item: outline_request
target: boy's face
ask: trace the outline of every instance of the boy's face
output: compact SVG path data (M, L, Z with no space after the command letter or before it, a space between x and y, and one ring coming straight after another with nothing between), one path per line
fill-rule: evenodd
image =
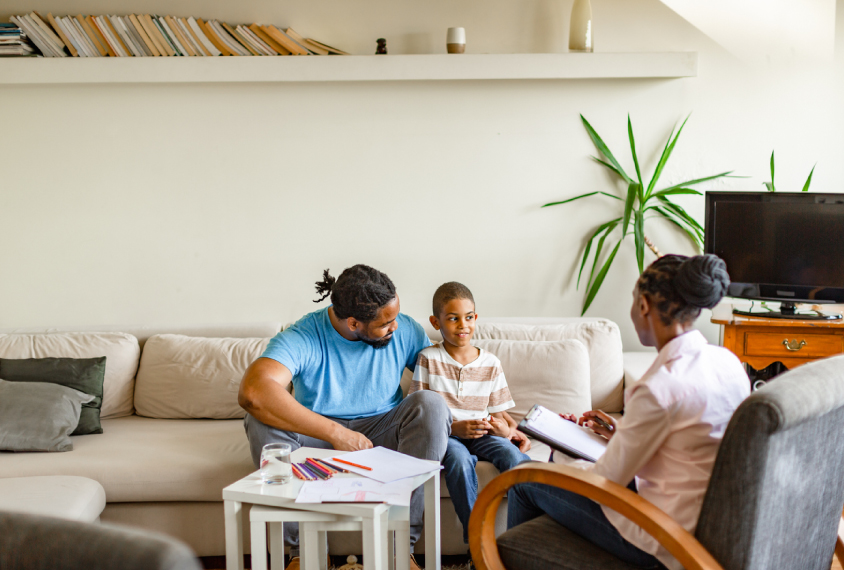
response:
M478 316L475 312L475 307L473 301L466 299L453 299L445 304L440 314L430 318L430 322L435 329L440 331L445 342L456 347L470 346Z

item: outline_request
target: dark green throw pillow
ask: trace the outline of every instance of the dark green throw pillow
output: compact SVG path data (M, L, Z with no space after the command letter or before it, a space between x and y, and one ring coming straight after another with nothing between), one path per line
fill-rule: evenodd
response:
M83 404L78 425L70 435L98 434L103 432L100 422L100 410L102 403L106 356L96 358L79 359L65 358L0 359L0 379L12 382L42 382L59 384L95 397L91 402Z

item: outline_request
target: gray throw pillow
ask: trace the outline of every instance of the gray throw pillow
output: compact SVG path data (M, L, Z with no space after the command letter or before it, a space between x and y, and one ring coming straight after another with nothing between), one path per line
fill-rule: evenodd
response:
M57 384L34 382L10 382L0 379L0 450L9 451L70 451L74 448L69 436L78 425L82 404L94 400L93 396Z

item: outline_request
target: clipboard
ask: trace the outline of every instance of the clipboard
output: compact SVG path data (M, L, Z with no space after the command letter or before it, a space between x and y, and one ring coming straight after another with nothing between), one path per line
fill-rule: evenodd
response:
M562 418L556 413L538 404L533 406L519 424L518 429L528 435L567 455L592 462L596 462L605 451L608 441L590 430Z

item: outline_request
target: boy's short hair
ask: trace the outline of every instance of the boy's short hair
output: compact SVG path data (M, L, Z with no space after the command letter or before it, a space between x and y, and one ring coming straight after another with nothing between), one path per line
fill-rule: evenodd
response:
M447 282L440 286L436 291L433 298L433 316L439 316L444 307L449 301L457 299L465 299L470 300L474 305L474 299L470 290L464 285L458 282Z

